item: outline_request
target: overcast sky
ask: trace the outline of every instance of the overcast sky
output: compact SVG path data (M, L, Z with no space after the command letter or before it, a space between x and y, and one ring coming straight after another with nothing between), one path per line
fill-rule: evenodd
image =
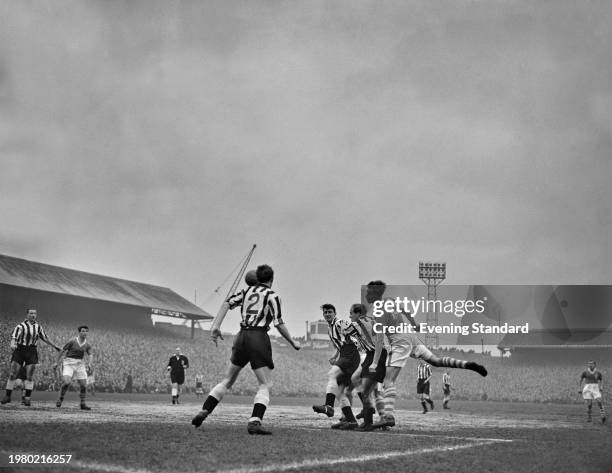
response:
M319 319L321 302L333 302L344 313L359 297L359 285L378 278L394 284L418 284L417 265L420 260L446 261L449 284L611 284L612 28L612 2L406 1L80 1L44 2L0 0L0 253L66 267L169 287L192 301L197 290L199 305L214 314L222 298L210 296L256 242L253 264L270 263L276 270L275 288L282 296L286 321L296 336L304 334L305 321ZM234 331L239 315L229 316L223 328Z

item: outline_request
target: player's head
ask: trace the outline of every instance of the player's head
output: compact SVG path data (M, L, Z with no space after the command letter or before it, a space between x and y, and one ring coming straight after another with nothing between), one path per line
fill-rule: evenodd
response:
M78 332L81 338L86 338L89 331L89 330L88 326L84 325L82 325L78 327Z
M356 303L351 306L349 315L351 320L355 321L366 314L367 310L365 306L364 305L360 303Z
M257 285L259 281L258 280L256 270L249 270L245 275L245 283L249 286L253 286Z
M180 347L176 347L175 350L176 355L180 355L181 353L181 351Z
M27 308L26 315L28 320L32 321L32 322L36 320L37 316L37 310L32 308L28 309Z
M589 361L588 361L587 365L589 369L593 370L595 368L596 364L596 362L592 360L591 360Z
M270 286L272 284L274 277L274 271L268 264L264 264L257 267L256 273L256 277L259 283Z
M368 283L366 289L366 294L365 298L368 303L372 303L376 301L381 299L386 289L386 283L380 280L376 280Z
M324 318L328 323L332 322L336 315L336 309L334 305L327 303L321 306L322 313Z

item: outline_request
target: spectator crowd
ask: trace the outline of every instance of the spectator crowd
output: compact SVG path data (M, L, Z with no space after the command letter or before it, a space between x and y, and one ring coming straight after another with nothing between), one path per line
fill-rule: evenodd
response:
M188 392L195 390L195 374L203 374L205 392L224 376L231 351L232 337L227 337L216 348L200 330L196 339L185 338L154 328L138 331L129 331L101 325L91 326L88 339L93 347L96 391L146 393L169 392L170 381L166 368L169 358L179 346L191 364L186 374L184 390ZM479 362L487 367L489 374L485 379L462 370L450 370L453 399L531 402L575 402L581 399L577 391L579 377L587 362L576 353L573 362L554 363L535 360L528 362L444 349L440 354ZM306 349L297 352L288 347L273 345L275 365L272 390L276 396L314 396L325 392L326 379L331 351ZM58 354L45 344L39 344L39 366L35 374L35 389L40 390L56 390L58 386L58 373L52 369ZM24 319L15 315L0 314L0 387L4 386L8 375L11 350L9 345L11 330ZM72 325L66 323L38 318L50 339L61 347L77 334L78 321ZM400 376L397 384L399 397L416 399L416 361L408 364ZM232 390L236 394L252 395L256 383L251 370L244 370ZM442 396L442 369L435 369L432 381L433 398ZM608 379L609 367L599 362L598 366L604 377L604 384Z

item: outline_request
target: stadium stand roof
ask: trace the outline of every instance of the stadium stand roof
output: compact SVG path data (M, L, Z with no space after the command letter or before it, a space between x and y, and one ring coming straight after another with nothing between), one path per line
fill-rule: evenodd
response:
M604 330L574 330L570 331L535 329L526 334L522 333L506 334L498 345L499 349L541 348L545 349L554 348L612 348L612 329L609 328Z
M203 320L213 319L211 315L168 288L105 276L31 261L0 254L0 284L87 298L151 308L152 313L176 317Z

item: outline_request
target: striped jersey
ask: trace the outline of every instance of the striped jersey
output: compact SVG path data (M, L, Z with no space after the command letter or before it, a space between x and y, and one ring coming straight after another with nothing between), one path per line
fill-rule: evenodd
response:
M350 332L352 332L351 326L351 322L347 320L334 317L333 321L329 323L328 330L329 337L332 342L339 351L344 345L352 344L355 345L355 343L351 337Z
M432 376L432 370L430 365L425 363L419 363L418 367L417 368L417 379L420 380L425 380Z
M18 345L27 346L35 346L39 338L44 341L49 341L41 325L37 321L31 322L25 319L25 321L17 325L14 329L10 337L15 340Z
M450 385L450 375L448 373L444 373L442 379L443 384L446 385Z
M348 329L348 333L356 343L359 350L365 352L375 351L375 334L373 330L373 326L375 322L375 318L368 316L362 316L355 321L350 323Z
M242 327L253 328L255 327L268 328L272 322L276 326L284 323L282 319L281 302L279 295L265 285L255 285L241 290L228 299L230 310L240 306L241 308Z

